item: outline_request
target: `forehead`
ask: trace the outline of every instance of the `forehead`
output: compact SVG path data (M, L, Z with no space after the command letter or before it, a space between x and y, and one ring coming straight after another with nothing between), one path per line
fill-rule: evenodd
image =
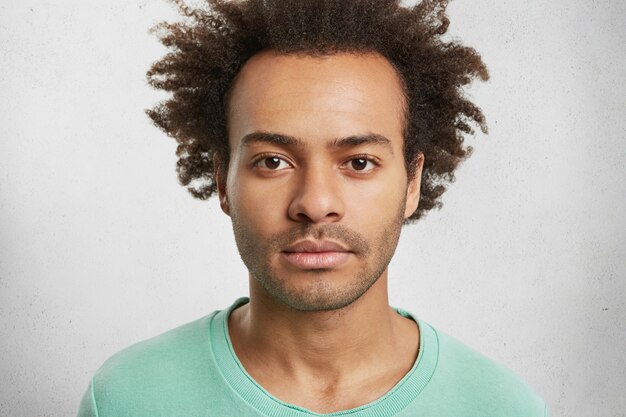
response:
M312 142L363 134L379 134L399 143L401 147L404 124L405 100L401 81L394 67L381 55L373 53L363 54L341 53L319 57L292 54L286 55L270 51L265 51L254 56L245 64L235 80L229 101L228 114L229 138L231 149L235 149L243 136L257 131L274 132L298 137Z

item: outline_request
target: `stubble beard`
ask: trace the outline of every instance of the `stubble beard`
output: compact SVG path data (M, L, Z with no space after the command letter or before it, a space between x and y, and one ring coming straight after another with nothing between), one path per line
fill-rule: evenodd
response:
M371 244L359 233L340 224L300 225L285 232L277 233L269 238L261 238L250 231L235 212L230 212L236 243L242 260L251 274L271 297L281 302L290 308L300 311L324 311L337 310L348 306L356 301L374 285L387 268L397 246L404 218L405 198L392 219L379 228L379 233ZM290 245L302 239L312 239L316 240L331 239L347 246L355 255L362 267L353 275L348 284L341 287L335 285L327 275L334 272L325 269L304 271L312 276L306 278L308 282L305 290L290 285L290 276L279 273L271 263L271 257L278 254Z

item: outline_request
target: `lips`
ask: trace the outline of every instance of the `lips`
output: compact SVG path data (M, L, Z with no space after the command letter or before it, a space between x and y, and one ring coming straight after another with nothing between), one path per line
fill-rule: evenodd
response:
M304 252L308 253L331 252L350 252L340 244L330 241L320 241L304 240L306 241L301 241L288 247L285 251L289 253Z
M331 241L317 241L307 240L298 242L290 246L281 253L288 263L299 269L326 269L337 268L347 261L353 253L351 251L339 244Z

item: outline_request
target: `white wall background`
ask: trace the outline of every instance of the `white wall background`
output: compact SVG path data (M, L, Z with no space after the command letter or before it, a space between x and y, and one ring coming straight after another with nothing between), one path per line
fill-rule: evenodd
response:
M246 273L238 257L228 221L213 202L194 201L175 180L175 144L152 126L142 111L162 97L145 85L145 71L164 51L147 30L156 21L175 17L168 3L152 0L67 1L3 0L0 9L0 416L72 416L93 372L110 355L124 347L225 306L247 292ZM490 135L468 139L476 150L445 197L445 209L430 214L421 224L406 228L391 268L391 304L401 306L513 369L547 400L552 416L626 417L626 273L624 204L626 200L625 3L619 0L518 1L456 0L450 7L452 35L479 49L491 70L492 80L471 90L490 120Z

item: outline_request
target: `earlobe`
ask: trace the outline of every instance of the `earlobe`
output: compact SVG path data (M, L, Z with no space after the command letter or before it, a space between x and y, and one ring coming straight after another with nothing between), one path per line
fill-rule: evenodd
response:
M222 173L221 162L218 156L217 151L213 155L214 179L216 184L220 206L222 210L226 215L230 216L230 209L227 196L226 189L226 183L225 178L222 178Z
M423 153L419 153L415 160L416 168L415 173L412 178L409 178L407 188L406 204L404 216L405 219L409 218L416 210L418 206L420 197L421 183L422 170L424 161L424 157Z
M230 216L230 209L228 201L226 195L220 195L220 206L222 210L226 215Z

